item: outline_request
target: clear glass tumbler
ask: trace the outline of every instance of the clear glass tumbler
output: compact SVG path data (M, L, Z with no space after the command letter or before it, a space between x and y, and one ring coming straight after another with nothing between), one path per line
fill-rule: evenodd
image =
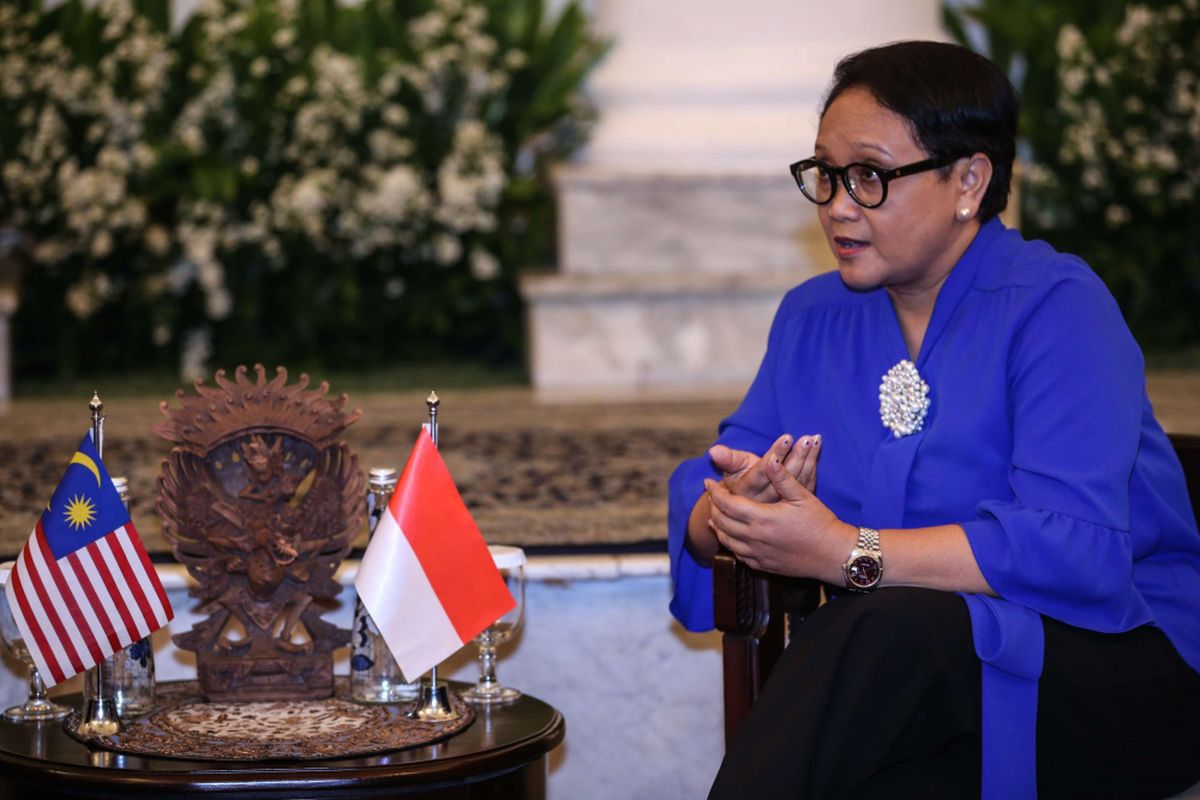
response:
M9 576L15 565L14 561L0 564L0 639L9 652L28 667L30 672L28 698L24 704L7 709L3 714L4 719L15 722L37 722L45 720L61 719L71 712L69 708L53 702L47 696L45 686L29 652L11 610L6 590Z
M497 647L514 637L523 622L525 599L525 581L524 570L526 559L524 551L517 547L494 545L489 547L492 557L516 603L513 609L498 619L477 636L474 640L479 650L480 677L475 686L463 693L464 699L474 703L488 704L510 702L522 696L520 690L500 684L496 676Z

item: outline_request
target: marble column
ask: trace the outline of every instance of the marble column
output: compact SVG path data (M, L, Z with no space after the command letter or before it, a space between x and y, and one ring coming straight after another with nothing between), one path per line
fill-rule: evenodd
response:
M616 44L591 80L590 89L599 106L600 120L589 148L556 178L560 207L559 273L527 278L522 286L529 308L531 366L535 385L542 395L727 392L743 389L757 368L774 308L788 287L832 266L811 206L801 197L787 172L788 164L811 153L822 95L838 58L863 47L904 38L945 38L938 25L940 4L932 0L848 0L835 6L790 0L747 0L732 6L723 0L597 0L589 5L600 30Z

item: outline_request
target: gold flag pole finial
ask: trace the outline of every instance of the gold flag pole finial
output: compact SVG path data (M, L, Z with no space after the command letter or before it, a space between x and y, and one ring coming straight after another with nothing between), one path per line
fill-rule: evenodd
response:
M98 394L98 390L94 390L93 397L89 403L89 407L92 421L93 443L99 456L103 457L103 423L105 417L103 413L103 403Z
M437 416L440 404L440 400L435 391L432 390L426 401L429 417L429 432L435 447L439 445L438 424Z

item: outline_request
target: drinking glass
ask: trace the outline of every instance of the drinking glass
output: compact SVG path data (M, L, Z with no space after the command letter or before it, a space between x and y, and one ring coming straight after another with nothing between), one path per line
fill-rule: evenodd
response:
M480 678L475 686L463 693L463 698L471 702L486 704L510 702L522 696L519 690L501 685L495 675L496 654L498 645L508 641L515 635L523 621L525 598L525 586L524 567L526 560L524 552L518 547L498 546L488 546L494 561L516 603L514 608L494 622L474 639L479 651Z
M15 722L34 722L53 719L59 719L67 715L71 709L55 703L47 697L44 684L23 639L10 607L6 589L9 576L15 567L15 562L0 563L0 636L6 649L28 666L30 673L28 698L24 704L7 709L2 716L6 719Z

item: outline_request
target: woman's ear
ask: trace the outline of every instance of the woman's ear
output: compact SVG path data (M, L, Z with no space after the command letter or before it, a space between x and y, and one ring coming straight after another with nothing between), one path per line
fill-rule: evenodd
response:
M959 175L960 185L960 202L969 203L971 208L977 210L982 202L992 176L993 167L989 157L981 152L976 152L970 156Z

